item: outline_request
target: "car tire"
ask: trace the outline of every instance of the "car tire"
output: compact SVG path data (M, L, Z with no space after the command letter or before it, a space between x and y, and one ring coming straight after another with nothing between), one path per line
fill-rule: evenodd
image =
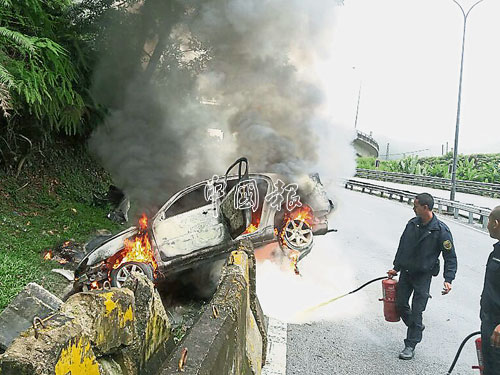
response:
M126 262L121 265L117 268L112 270L110 274L110 280L111 286L116 287L122 287L123 284L127 279L131 272L137 272L146 276L149 280L154 281L153 268L150 264L138 262Z
M311 248L313 244L313 232L311 226L306 222L301 220L293 219L288 221L284 228L281 230L284 231L282 237L283 241L283 245L293 250L301 252L308 252Z

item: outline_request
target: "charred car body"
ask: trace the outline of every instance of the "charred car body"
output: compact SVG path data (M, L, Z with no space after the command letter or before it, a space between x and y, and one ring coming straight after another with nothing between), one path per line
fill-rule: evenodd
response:
M310 175L297 192L293 206L276 192L277 188L283 191L285 178L277 174L263 173L248 173L248 163L244 157L232 164L224 176L199 182L184 189L173 195L152 218L149 225L145 216L139 221L139 226L130 228L108 239L87 254L75 271L76 288L94 288L109 280L113 286L120 286L132 271L141 272L153 280L208 262L223 258L236 247L240 240L249 239L256 248L273 242L278 243L285 254L296 263L309 253L312 247L314 235L326 234L328 230L327 216L334 207L328 198L318 175ZM228 175L234 167L238 167L238 175Z

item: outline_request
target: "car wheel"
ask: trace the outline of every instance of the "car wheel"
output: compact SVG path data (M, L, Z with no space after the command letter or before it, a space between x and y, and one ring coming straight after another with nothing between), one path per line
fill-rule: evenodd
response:
M111 284L114 287L122 287L123 283L125 282L132 272L136 272L145 275L149 280L153 281L153 270L152 266L146 263L134 262L126 262L121 265L117 268L112 270L110 274Z
M290 249L295 250L302 252L309 250L312 246L313 242L313 234L311 226L306 222L302 220L297 219L293 219L288 221L286 225L283 229L284 233L282 238L285 246L289 247Z

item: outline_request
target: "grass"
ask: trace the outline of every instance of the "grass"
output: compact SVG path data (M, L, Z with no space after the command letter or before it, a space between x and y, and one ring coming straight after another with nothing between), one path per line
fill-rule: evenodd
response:
M106 229L116 232L121 228L106 218L109 207L96 205L93 198L94 194L104 195L110 183L109 177L87 154L83 147L63 148L52 151L37 160L30 160L17 178L11 175L0 174L0 312L4 309L8 304L27 283L36 282L53 292L57 292L61 286L61 278L50 270L61 267L57 262L44 260L42 256L45 250L56 247L65 241L70 240L82 243L88 241L98 229Z

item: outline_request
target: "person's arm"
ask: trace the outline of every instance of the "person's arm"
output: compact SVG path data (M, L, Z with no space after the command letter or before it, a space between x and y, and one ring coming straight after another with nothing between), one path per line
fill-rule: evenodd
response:
M443 274L444 278L444 288L441 294L448 294L451 290L451 284L455 277L457 269L457 259L455 249L455 247L451 233L448 229L443 229L443 234L441 237L441 251L443 256L444 262L444 270Z

